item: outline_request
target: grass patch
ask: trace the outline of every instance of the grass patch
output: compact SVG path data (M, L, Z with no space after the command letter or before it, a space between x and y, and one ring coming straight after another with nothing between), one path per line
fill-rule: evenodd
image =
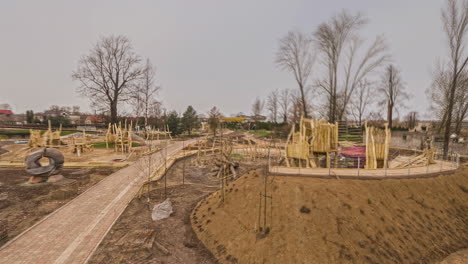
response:
M59 135L64 136L69 135L75 133L80 133L77 131L61 131L61 134Z
M76 133L82 133L82 131L61 131L61 134L59 135L64 136ZM99 132L93 131L85 131L86 134L96 134Z
M8 129L6 130L0 130L0 135L2 135L7 137L22 136L20 137L29 136L30 133L28 129Z
M231 158L238 160L241 160L242 159L242 155L237 153L231 153Z
M354 135L343 135L338 137L339 141L347 141L356 142L360 142L362 141L362 137Z
M272 135L272 131L266 130L252 130L248 132L252 134L256 137L268 137Z
M96 142L98 143L93 143L94 148L106 148L106 142ZM140 143L136 142L132 142L132 147L137 147L141 145ZM114 143L109 143L109 148L114 148Z

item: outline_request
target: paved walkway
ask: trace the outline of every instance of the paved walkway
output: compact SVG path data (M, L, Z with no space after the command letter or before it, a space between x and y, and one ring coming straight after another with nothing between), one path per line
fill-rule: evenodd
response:
M91 255L139 189L141 185L147 178L148 164L148 159L143 158L133 164L112 174L42 220L38 223L15 238L0 249L0 263L85 263ZM165 149L152 155L152 169L164 164L164 159ZM182 149L182 142L174 142L167 147L167 159ZM185 145L193 143L193 139L185 142Z

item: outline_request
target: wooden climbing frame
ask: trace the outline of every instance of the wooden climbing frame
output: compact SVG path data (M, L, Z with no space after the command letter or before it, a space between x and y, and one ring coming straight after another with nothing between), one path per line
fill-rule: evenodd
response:
M319 167L314 157L326 155L326 167L330 167L331 153L337 155L338 149L338 123L332 124L326 121L309 119L301 117L299 125L299 131L296 132L295 126L293 125L287 139L285 157L287 167L314 167L312 168Z

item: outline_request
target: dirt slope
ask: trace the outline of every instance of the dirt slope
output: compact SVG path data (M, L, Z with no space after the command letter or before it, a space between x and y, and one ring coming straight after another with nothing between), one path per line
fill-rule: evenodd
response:
M219 194L215 193L204 200L195 209L191 217L192 225L197 235L221 263L436 263L454 252L468 247L468 169L464 168L455 174L423 179L389 180L334 180L277 176L268 178L268 195L273 195L272 207L267 206L267 225L272 230L264 237L260 236L254 231L258 225L259 207L259 193L264 189L262 170L257 170L243 176L228 187L228 195L224 205L220 204Z

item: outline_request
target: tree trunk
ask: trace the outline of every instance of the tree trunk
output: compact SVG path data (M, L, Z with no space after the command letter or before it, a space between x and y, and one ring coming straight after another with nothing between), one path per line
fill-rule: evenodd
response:
M111 122L112 124L117 123L117 101L112 101L110 104L110 108Z
M304 115L306 118L309 117L308 115L306 102L305 97L304 90L303 90L304 88L302 84L300 84L300 88L302 103L303 111Z
M333 84L332 86L333 90L333 95L332 114L332 118L331 123L335 123L337 115L336 116L337 108L337 92L336 94L337 88L337 79L338 65L336 62L334 65L334 70ZM337 60L338 62L338 59Z
M449 103L447 109L447 117L445 126L444 137L444 141L443 148L444 158L447 158L449 148L450 132L451 125L452 121L452 116L454 101L455 94L457 83L457 74L458 64L456 60L454 64L453 74L450 92Z
M387 120L389 129L393 128L392 127L392 121L393 117L392 116L393 106L389 100L388 104L387 115Z

